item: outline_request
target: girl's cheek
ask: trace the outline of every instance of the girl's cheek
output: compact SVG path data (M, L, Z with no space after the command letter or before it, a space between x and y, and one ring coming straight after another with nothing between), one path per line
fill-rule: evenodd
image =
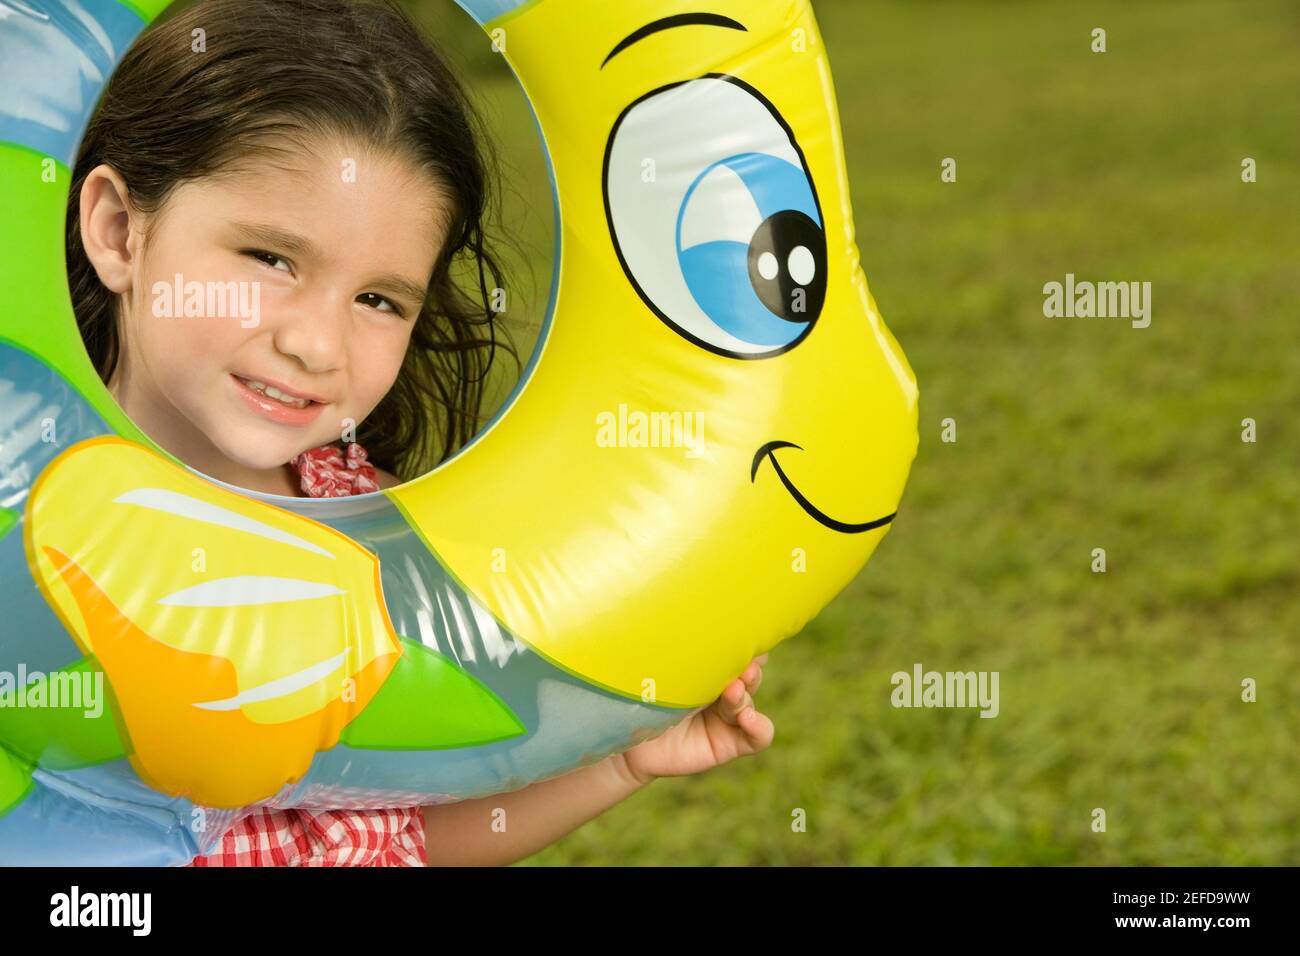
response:
M200 317L181 315L158 315L147 309L136 326L140 350L154 367L171 366L182 376L198 377L204 372L224 366L250 336L257 333L257 328L241 328L239 317Z
M198 351L223 348L232 343L237 343L256 333L265 322L266 314L261 308L243 308L233 302L227 310L214 309L211 314L196 316L183 313L177 317L157 320L171 325L174 335L182 338ZM252 318L246 321L241 317L247 311ZM254 317L257 321L257 327L251 325ZM251 301L245 298L245 303L251 305Z
M242 276L220 274L210 257L184 254L186 249L151 261L148 274L139 285L140 293L133 304L134 329L156 346L181 349L188 354L203 354L231 336L240 337L242 306L249 305L257 290ZM158 245L166 249L170 235L159 238ZM232 288L236 290L233 300L226 293ZM247 288L247 294L240 296L237 290Z
M364 396L360 396L372 409L388 394L399 375L410 339L410 326L378 332L372 330L367 337L367 347L353 351L357 364L352 379L358 388L364 390Z

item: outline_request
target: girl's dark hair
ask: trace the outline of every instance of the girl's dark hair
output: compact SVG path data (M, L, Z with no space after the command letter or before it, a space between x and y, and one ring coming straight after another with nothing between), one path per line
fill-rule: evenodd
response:
M101 163L110 166L126 181L132 206L147 215L159 211L177 185L222 171L241 158L317 134L342 135L405 158L428 172L451 199L452 217L447 241L437 261L402 369L391 391L356 430L373 463L409 481L465 444L478 427L485 377L499 347L519 361L509 341L498 342L491 291L504 287L501 268L485 242L484 221L497 197L498 161L486 148L482 121L444 59L393 0L204 0L146 31L128 51L108 84L82 141L71 184L66 236L69 281L77 322L96 371L108 383L120 355L116 296L103 286L82 248L79 199L85 176ZM452 270L467 269L477 289L473 297L461 289ZM192 49L201 28L206 52Z

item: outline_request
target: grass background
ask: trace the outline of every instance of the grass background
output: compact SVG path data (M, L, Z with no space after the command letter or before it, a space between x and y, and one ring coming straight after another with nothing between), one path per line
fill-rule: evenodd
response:
M869 566L801 635L774 650L758 700L778 728L770 750L697 777L662 780L523 864L1300 864L1300 650L1300 476L1300 380L1296 296L1300 220L1300 7L1285 1L1176 0L1076 2L814 0L835 77L863 265L883 314L907 353L921 386L921 446L897 521ZM404 0L464 72L498 142L507 177L500 225L521 244L507 259L516 295L510 330L526 357L544 305L551 269L551 210L543 157L522 94L477 27L448 0ZM1121 319L1044 319L1042 286L1070 272L1080 279L1152 282L1152 326L1138 331ZM1002 713L891 708L890 675L920 662L932 670L998 670ZM939 181L942 158L958 160L957 183ZM1258 161L1258 183L1241 183L1241 159ZM1107 29L1107 53L1090 52L1092 28ZM1244 677L1258 681L1258 703L1240 701ZM1244 417L1258 422L1258 443L1240 441ZM1095 547L1107 549L1107 573L1089 571ZM939 441L944 418L957 421L957 442ZM791 832L793 809L807 811L807 832ZM495 383L498 403L512 383L505 365ZM1107 811L1107 832L1091 831L1095 807Z
M1296 298L1300 224L1300 8L1285 2L1028 3L813 0L835 76L863 264L883 314L906 351L921 383L921 447L898 519L866 571L800 635L773 652L758 700L778 728L770 751L693 778L664 779L523 864L1300 864L1300 705L1300 545L1296 518L1300 501L1300 374ZM520 93L469 23L443 0L410 2L472 77L511 169L506 223L531 247L535 278L549 278L549 211L523 198L546 194L544 166ZM892 709L890 675L917 662L932 670L999 670L1002 713L989 721L972 711ZM1151 281L1152 326L1135 330L1123 319L1044 319L1042 286L1070 272L1080 279ZM545 290L534 285L516 335L526 346ZM939 181L942 158L958 160L957 183ZM1092 28L1107 29L1107 53L1090 52ZM1242 158L1257 160L1258 183L1240 181ZM1258 681L1258 702L1241 702L1244 677ZM1095 547L1107 549L1107 573L1090 572ZM956 419L957 442L940 442L941 421ZM1256 444L1240 441L1244 417L1258 423ZM807 833L791 832L794 807L807 811ZM1106 833L1090 829L1095 807L1107 810Z

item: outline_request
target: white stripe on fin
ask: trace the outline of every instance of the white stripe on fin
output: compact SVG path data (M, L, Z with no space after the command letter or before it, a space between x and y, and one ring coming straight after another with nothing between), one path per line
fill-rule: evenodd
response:
M334 585L291 578L268 576L233 576L213 580L180 590L159 599L158 604L191 607L228 607L301 601L347 593Z
M318 682L343 665L348 652L345 650L334 657L283 678L279 678L246 690L233 697L217 701L195 703L193 706L206 710L221 711L235 710L244 705L286 696Z
M131 504L195 520L239 530L335 559L336 555L294 535L224 508L180 493L158 488L140 488L120 494L114 501Z

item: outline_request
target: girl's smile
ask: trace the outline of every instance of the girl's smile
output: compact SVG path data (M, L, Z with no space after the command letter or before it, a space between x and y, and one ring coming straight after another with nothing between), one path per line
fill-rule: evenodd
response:
M231 372L231 378L240 394L253 410L275 421L290 425L303 426L310 424L318 418L325 406L322 400L298 396L286 389L282 389L260 381L249 379Z

